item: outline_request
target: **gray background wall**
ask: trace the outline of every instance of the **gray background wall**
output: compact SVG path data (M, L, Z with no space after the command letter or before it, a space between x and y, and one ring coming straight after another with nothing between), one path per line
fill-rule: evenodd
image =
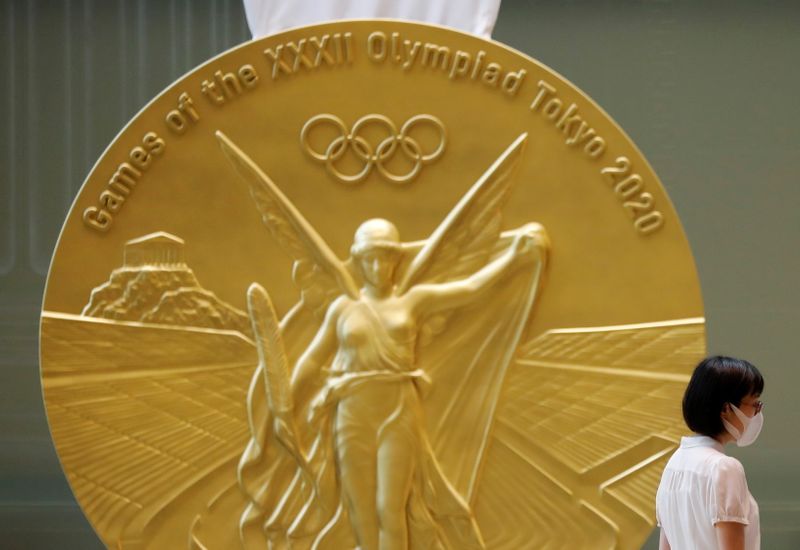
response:
M494 37L534 57L566 76L607 110L640 147L661 178L680 215L696 257L706 305L709 352L745 356L766 374L766 426L756 446L730 451L744 463L751 489L761 505L764 548L800 548L800 395L800 376L791 347L800 316L800 294L796 289L800 255L800 180L800 70L800 6L799 2L663 0L613 1L504 0ZM66 211L93 162L131 116L166 85L207 58L249 38L239 0L0 0L0 381L0 546L7 548L94 548L101 547L71 496L49 438L40 391L37 350L38 316L48 262ZM657 547L652 536L646 548Z

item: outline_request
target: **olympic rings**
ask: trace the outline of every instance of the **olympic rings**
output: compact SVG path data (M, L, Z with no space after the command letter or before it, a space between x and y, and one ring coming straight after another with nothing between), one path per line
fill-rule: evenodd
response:
M393 121L384 115L376 114L368 114L357 120L349 132L343 119L331 114L319 114L309 119L304 125L300 133L300 140L302 148L312 159L323 164L330 175L344 183L350 185L359 183L368 177L374 166L383 178L395 184L405 184L417 177L423 166L432 163L442 155L446 146L446 133L444 125L437 117L427 114L419 114L408 119L399 130ZM424 152L419 142L409 134L414 128L423 125L432 126L440 136L438 145L432 152ZM338 135L332 139L323 152L314 149L310 143L309 136L313 129L323 125L332 126ZM414 164L406 174L394 174L385 165L399 151ZM364 166L353 174L345 174L335 165L349 150ZM374 148L368 140L360 134L369 126L378 127L380 133L385 135Z

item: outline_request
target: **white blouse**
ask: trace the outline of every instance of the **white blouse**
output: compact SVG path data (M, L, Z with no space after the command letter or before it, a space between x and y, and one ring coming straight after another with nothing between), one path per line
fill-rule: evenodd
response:
M757 504L748 489L743 467L738 460L725 454L721 443L707 436L697 435L682 438L680 446L667 463L656 496L656 512L658 523L662 528L673 550L709 550L718 548L714 524L718 522L737 522L745 525L745 550L760 550L759 512Z

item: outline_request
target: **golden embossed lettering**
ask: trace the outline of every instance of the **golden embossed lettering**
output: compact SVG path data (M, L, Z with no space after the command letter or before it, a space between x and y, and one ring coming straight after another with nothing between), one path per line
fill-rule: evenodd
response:
M252 88L256 86L259 80L259 78L253 66L249 64L246 64L239 68L238 73L241 81L246 88Z
M213 103L219 105L223 104L225 100L224 95L221 90L218 89L215 82L213 81L204 80L201 85L201 91L203 95Z
M168 112L165 119L166 124L169 130L178 135L185 133L188 128L199 120L199 115L194 106L193 99L185 92L179 95L177 108Z
M654 210L643 216L636 219L634 223L635 228L642 234L649 234L660 228L663 224L663 216L661 212Z
M344 62L348 63L352 63L353 59L352 42L352 33L347 32L343 34L345 46L345 55Z
M218 85L223 90L224 96L228 99L238 96L242 91L242 87L237 78L232 72L223 73L219 70L214 73L214 78Z
M142 145L134 146L129 153L130 162L121 162L108 181L106 187L100 194L98 198L99 206L89 206L84 210L82 218L85 225L93 230L104 232L108 231L113 221L113 214L119 212L127 199L155 158L162 155L166 145L163 139L155 132L147 132L142 139Z
M343 62L344 56L341 33L334 33L332 36L333 43L333 47L335 58L336 63L339 64Z
M367 54L370 59L374 61L383 61L386 57L387 53L386 40L386 35L381 32L372 32L367 39Z
M486 53L482 50L477 54L475 63L471 72L470 78L475 79L478 75L483 63Z
M352 43L352 32L328 34L318 36L312 36L294 41L290 41L262 50L271 66L271 76L273 80L278 79L281 75L290 76L302 70L308 71L317 69L324 65L332 66L352 63L353 58ZM240 77L243 76L240 70Z
M310 69L314 67L312 62L305 53L306 39L300 39L297 43L291 42L287 42L287 48L294 56L293 64L292 68L293 72L297 72L301 66L307 69Z
M264 54L272 63L272 78L277 79L280 74L292 75L292 67L282 59L283 45L279 44L274 49L268 48L264 50Z
M554 127L566 136L565 143L569 146L577 146L582 145L583 152L591 158L596 159L602 156L606 149L606 142L578 113L578 106L573 102L563 111L563 100L558 97L556 88L542 79L537 84L539 89L530 105L531 112L539 112L548 120L554 123Z
M82 216L83 221L85 225L100 232L107 232L113 220L112 216L104 209L99 209L96 207L92 206L85 209Z
M319 38L313 36L309 38L309 44L316 48L316 52L314 60L314 68L321 66L323 59L327 65L333 65L335 61L333 54L327 50L327 44L331 36L326 34Z
M636 218L643 214L648 212L652 209L654 201L653 200L653 196L649 193L645 192L640 194L637 200L623 202L623 207L628 210L633 217Z
M589 156L593 158L597 158L602 155L606 147L605 140L599 136L595 136L588 141L585 146L584 150Z
M140 170L145 170L150 164L152 160L151 156L143 147L137 146L132 149L129 155L132 164Z
M446 71L450 60L450 49L445 46L440 46L436 44L426 43L423 48L421 64L432 68L440 67Z
M400 32L393 32L390 37L379 31L375 31L367 38L367 55L370 60L377 63L389 61L407 71L415 66L442 71L453 81L464 79L479 81L490 87L498 88L510 96L515 96L522 85L527 72L523 69L505 72L500 63L490 62L484 66L486 52L481 50L474 56L467 51L459 50L453 52L449 46L430 42L413 41L402 38Z
M399 32L393 32L391 36L391 58L393 62L397 64L402 62L401 41Z
M136 184L136 183L143 173L133 168L128 162L122 162L109 180L108 185L125 194L128 195L130 191Z
M584 143L595 135L595 130L589 127L585 121L581 121L574 134L567 139L566 142L567 145L572 145Z
M486 69L483 74L482 79L484 82L492 86L496 86L499 80L501 69L500 65L496 63L489 63Z
M538 83L539 90L536 95L530 106L530 110L535 111L539 106L542 100L545 96L548 93L552 94L556 91L554 87L550 85L546 82L541 79Z
M403 42L403 46L405 54L405 60L402 65L403 69L409 70L419 54L422 47L422 43L420 41L416 41L412 44L408 39Z
M601 173L612 187L615 194L623 201L621 206L632 216L634 228L641 234L649 234L657 230L663 225L664 219L662 213L655 209L655 199L652 194L643 190L645 186L643 178L637 173L631 173L632 163L627 157L621 156L615 160L615 164L601 169Z
M458 76L466 75L469 65L470 57L468 53L461 51L457 51L450 69L449 76L452 79Z
M252 65L246 64L239 68L235 73L230 71L224 73L220 70L215 71L213 78L209 79L203 80L201 84L201 90L203 94L212 104L220 106L242 95L244 91L252 89L256 87L259 80L258 75Z
M543 111L545 115L548 119L553 120L559 115L562 104L561 100L557 98L551 98L544 106Z
M527 73L523 68L515 72L508 72L503 79L501 86L504 92L512 96L516 94L522 84L524 78Z
M163 153L165 147L165 143L163 139L158 136L155 132L147 132L143 138L143 143L146 149L152 154L157 156Z
M109 212L116 213L121 207L125 200L125 197L108 190L105 190L100 195L100 202Z
M626 157L622 156L615 159L616 166L611 166L601 169L601 174L610 178L612 182L615 175L623 176L629 173L631 165L630 160Z
M614 188L615 193L627 199L631 197L642 189L643 182L641 177L637 174L633 174L615 185Z

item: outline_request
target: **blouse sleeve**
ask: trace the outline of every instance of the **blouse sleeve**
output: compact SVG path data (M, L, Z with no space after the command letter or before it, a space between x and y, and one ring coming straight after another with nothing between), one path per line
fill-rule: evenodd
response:
M721 522L734 522L746 525L750 523L747 518L749 514L750 500L749 492L743 467L739 461L732 457L726 457L719 461L711 476L711 508L712 525Z
M659 511L658 503L656 500L656 508L655 512L656 520L656 525L659 529L661 526Z

